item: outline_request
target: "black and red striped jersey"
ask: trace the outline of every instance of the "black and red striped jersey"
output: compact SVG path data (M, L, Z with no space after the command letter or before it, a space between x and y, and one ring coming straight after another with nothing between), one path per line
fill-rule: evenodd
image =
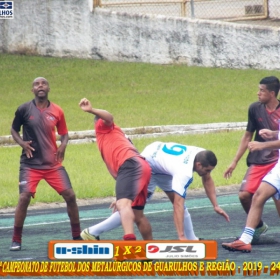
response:
M15 116L12 125L12 127L15 131L20 132L22 126L23 141L32 141L31 146L36 150L32 152L33 157L28 159L23 150L20 161L21 166L30 167L36 169L48 169L60 164L54 160L57 149L56 140L56 130L59 135L64 135L68 133L67 127L63 110L57 105L49 101L48 107L42 110L36 106L35 100L20 105L15 113Z
M279 130L279 125L278 121L280 120L280 102L275 111L270 112L266 109L265 105L259 102L255 102L250 105L248 112L248 122L246 130L250 132L255 132L254 139L256 141L262 142L266 141L259 134L260 129L269 129L275 131ZM265 150L250 152L247 157L247 165L255 164L260 165L270 163L278 160L279 155L278 150L271 150L265 149Z

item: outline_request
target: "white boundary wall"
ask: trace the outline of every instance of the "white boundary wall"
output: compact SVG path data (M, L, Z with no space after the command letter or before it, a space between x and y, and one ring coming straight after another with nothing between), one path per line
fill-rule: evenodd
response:
M272 18L280 19L280 1L278 0L269 0L269 17Z
M216 123L204 124L182 125L153 126L142 127L128 128L122 128L123 132L132 139L139 138L154 138L159 136L176 135L202 134L211 133L227 132L241 130L245 130L248 122L238 122L236 123ZM95 130L89 130L85 131L69 131L69 143L75 144L92 142L96 142L96 137ZM0 146L8 146L17 145L10 134L5 136L0 136ZM57 135L58 142L61 136Z
M62 57L76 57L81 58L104 59L112 61L123 61L165 64L172 63L182 63L193 66L237 68L274 69L280 70L280 28L273 27L255 26L245 24L229 23L215 21L148 15L131 14L111 12L98 8L91 12L90 7L91 0L23 0L14 2L14 19L0 20L0 52L29 54Z

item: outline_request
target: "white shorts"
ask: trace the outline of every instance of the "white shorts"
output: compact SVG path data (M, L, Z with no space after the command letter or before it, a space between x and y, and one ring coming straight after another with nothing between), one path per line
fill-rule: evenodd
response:
M148 186L148 194L147 201L151 200L153 194L157 186L161 189L166 192L172 192L172 181L173 177L169 175L161 174L153 174L152 172L152 174L149 185Z
M266 175L265 176L262 180L262 181L267 183L271 185L271 186L275 188L276 192L275 196L274 194L275 199L279 200L280 198L280 163L277 163L273 169Z

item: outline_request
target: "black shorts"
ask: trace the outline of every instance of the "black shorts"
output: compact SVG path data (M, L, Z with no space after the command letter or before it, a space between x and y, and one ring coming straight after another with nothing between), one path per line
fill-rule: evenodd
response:
M116 182L116 198L117 200L125 198L132 200L132 208L141 210L144 209L147 197L147 190L151 175L151 169L147 161L140 157L134 157L125 161L121 166L118 171Z

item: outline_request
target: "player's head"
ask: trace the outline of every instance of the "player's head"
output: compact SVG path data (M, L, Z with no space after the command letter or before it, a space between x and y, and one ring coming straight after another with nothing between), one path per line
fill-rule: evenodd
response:
M279 80L277 77L273 76L263 78L260 82L259 85L260 90L265 89L270 92L274 92L274 96L277 97L279 92L280 85Z
M205 150L198 152L196 156L195 155L194 166L194 171L198 173L199 176L203 176L210 172L214 169L217 164L217 159L215 155L212 151L208 150Z
M45 78L41 77L36 77L38 78L35 78L32 84L32 90L30 90L34 93L35 97L40 98L38 99L43 99L48 97L48 93L50 90L49 84L47 80Z

